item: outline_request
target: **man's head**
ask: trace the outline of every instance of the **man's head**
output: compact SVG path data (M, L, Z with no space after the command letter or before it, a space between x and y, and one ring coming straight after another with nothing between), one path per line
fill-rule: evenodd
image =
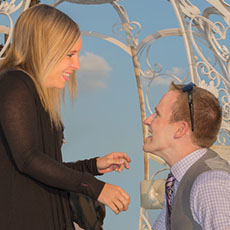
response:
M191 124L191 120L193 119L194 125L194 129L192 135L193 142L197 145L201 147L205 147L209 148L216 141L217 135L219 131L222 119L222 110L218 100L213 94L206 90L202 88L198 87L193 87L192 97L193 109L193 118L191 118L188 101L188 92L183 92L182 89L185 85L177 85L172 82L169 89L171 91L175 91L179 93L178 99L173 106L172 111L171 122L175 122L183 120L187 122L192 130Z
M221 123L222 117L222 111L217 98L207 90L194 86L192 94L193 112L192 116L193 116L194 129L192 132L191 121L191 115L188 100L188 91L183 92L184 85L178 85L171 83L169 90L162 98L155 109L155 113L146 119L144 123L149 126L149 132L152 136L147 137L143 147L144 151L159 154L159 156L165 158L176 145L180 146L184 145L184 147L190 146L205 147L210 147L216 140Z

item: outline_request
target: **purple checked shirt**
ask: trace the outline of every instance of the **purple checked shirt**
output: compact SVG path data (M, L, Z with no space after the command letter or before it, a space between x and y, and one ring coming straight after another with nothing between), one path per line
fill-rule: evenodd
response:
M196 222L201 226L203 230L230 230L230 174L225 171L209 171L203 173L195 180L191 190L190 199L190 206L193 217ZM179 185L182 178L189 168L197 161L207 152L207 148L203 148L193 152L184 158L179 161L171 168L171 172L172 172L176 179L174 185L173 200L175 196ZM153 225L152 230L166 230L165 222L166 214L166 202L164 199L164 206L159 216Z

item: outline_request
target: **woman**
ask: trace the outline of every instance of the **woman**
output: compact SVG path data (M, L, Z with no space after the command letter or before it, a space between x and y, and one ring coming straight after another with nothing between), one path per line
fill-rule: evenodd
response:
M65 85L68 81L70 96L74 98L76 88L75 71L80 68L79 61L79 53L81 49L81 38L78 25L66 15L58 10L47 5L37 5L23 12L16 22L11 46L5 57L0 63L0 167L1 171L0 178L0 202L1 206L0 217L1 229L14 230L56 230L73 229L68 198L68 191L81 193L101 202L109 207L117 214L121 211L127 210L129 203L129 195L119 187L105 183L95 178L94 176L113 171L121 171L124 167L129 168L130 159L127 154L118 152L111 153L105 156L73 163L62 163L61 148L63 141L63 128L60 115L60 109L61 99Z

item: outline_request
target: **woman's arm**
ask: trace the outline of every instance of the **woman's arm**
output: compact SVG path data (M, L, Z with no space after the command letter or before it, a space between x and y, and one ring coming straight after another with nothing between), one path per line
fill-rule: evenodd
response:
M47 185L61 189L82 193L96 199L104 186L104 182L98 180L88 173L84 173L77 171L71 169L49 157L46 153L43 152L39 142L37 131L39 122L38 121L35 99L25 81L31 81L24 73L19 71L14 73L14 75L2 76L0 83L0 123L4 138L9 149L9 153L16 167L20 172L29 176Z

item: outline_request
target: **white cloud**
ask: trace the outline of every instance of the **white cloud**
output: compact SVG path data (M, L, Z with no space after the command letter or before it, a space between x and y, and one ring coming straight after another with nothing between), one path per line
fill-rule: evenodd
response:
M154 82L156 83L154 84L161 85L169 85L174 79L174 81L177 80L173 78L168 76L167 75L174 75L179 78L183 77L184 79L184 76L183 76L185 72L182 68L176 67L174 67L170 70L166 71L166 75L166 76L161 77L157 78Z
M103 57L95 55L95 54L88 52L87 51L84 55L80 56L80 64L81 68L80 69L77 73L78 79L78 85L80 90L82 91L86 91L98 89L106 88L106 79L109 75L112 69L110 66Z
M171 70L167 70L164 74L163 72L161 73L162 75L154 79L151 84L154 85L168 85L174 80L176 82L174 78L173 78L168 75L174 75L179 78L181 79L181 77L184 78L184 75L185 71L181 68L177 67L173 67ZM146 87L148 85L149 81L144 78L143 77L142 85Z
M179 77L183 75L185 73L184 69L183 69L179 67L173 67L172 70L166 71L166 73L171 74L173 74Z
M172 80L171 78L159 77L155 79L154 83L157 85L169 85Z

